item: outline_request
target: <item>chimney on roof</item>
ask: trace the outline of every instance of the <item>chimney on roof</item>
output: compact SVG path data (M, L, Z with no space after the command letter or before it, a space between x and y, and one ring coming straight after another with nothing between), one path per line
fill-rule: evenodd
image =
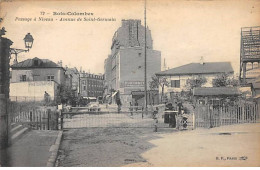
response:
M61 68L62 66L62 60L61 60L57 62L57 66L58 64Z
M15 59L14 58L13 64L17 64L19 62Z
M200 59L200 64L202 65L206 64L204 62L204 57L202 55Z

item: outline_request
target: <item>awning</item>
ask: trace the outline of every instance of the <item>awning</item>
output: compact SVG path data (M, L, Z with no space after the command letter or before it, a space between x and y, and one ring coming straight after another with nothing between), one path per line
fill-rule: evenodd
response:
M96 100L96 97L83 97L83 99L85 99Z
M254 99L259 99L260 98L260 94L259 94L255 96L254 95Z
M135 96L139 95L144 96L144 91L133 91L130 93L134 96Z

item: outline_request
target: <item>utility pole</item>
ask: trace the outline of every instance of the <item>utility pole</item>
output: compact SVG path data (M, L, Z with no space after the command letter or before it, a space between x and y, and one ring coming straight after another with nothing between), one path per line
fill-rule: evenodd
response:
M145 0L144 11L144 17L145 33L145 37L144 35L145 40L144 59L144 90L145 106L145 112L147 112L147 53L146 49L147 51L146 36L146 30L147 32L146 28L147 30L146 26L147 28L146 23L146 0Z

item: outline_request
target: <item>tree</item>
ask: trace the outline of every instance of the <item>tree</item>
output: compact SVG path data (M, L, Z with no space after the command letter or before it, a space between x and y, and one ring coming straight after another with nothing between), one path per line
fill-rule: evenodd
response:
M184 97L185 100L191 100L192 93L192 89L198 87L202 87L202 85L204 85L207 81L207 79L205 77L201 76L198 77L189 79L186 80L186 86L185 84L186 90L187 91L182 91L181 93L181 97Z
M224 87L228 86L235 87L239 85L239 81L234 78L229 78L229 75L226 73L221 74L217 75L215 79L213 79L212 83L213 87Z
M186 88L190 90L196 87L200 87L206 83L207 81L208 80L204 77L200 77L202 76L199 77L190 79L187 79L186 84Z
M152 77L152 81L149 82L149 85L150 89L158 89L160 86L162 90L161 101L162 102L164 94L164 89L165 85L167 87L169 86L169 82L166 77L160 77L160 78L155 75L153 76Z
M75 92L71 89L68 87L64 85L60 85L59 87L60 91L59 92L59 96L61 103L65 103L69 102L70 103L74 102L75 98Z

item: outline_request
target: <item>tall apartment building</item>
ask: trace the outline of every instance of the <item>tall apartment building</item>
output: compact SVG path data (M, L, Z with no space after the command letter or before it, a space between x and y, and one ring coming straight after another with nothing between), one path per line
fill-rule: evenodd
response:
M103 96L104 82L104 76L102 75L98 75L82 72L80 74L80 88L79 86L80 91L79 92L82 97L96 97Z
M104 63L105 67L105 84L109 93L111 90L119 91L121 95L121 99L126 100L122 102L130 102L132 99L132 91L144 91L144 61L145 31L145 27L141 25L141 20L132 20L122 20L122 24L114 34L113 39L112 37L111 53L105 61ZM153 42L150 29L147 27L147 34L146 38L147 48L147 82L149 82L154 74L161 71L161 52L153 49Z

